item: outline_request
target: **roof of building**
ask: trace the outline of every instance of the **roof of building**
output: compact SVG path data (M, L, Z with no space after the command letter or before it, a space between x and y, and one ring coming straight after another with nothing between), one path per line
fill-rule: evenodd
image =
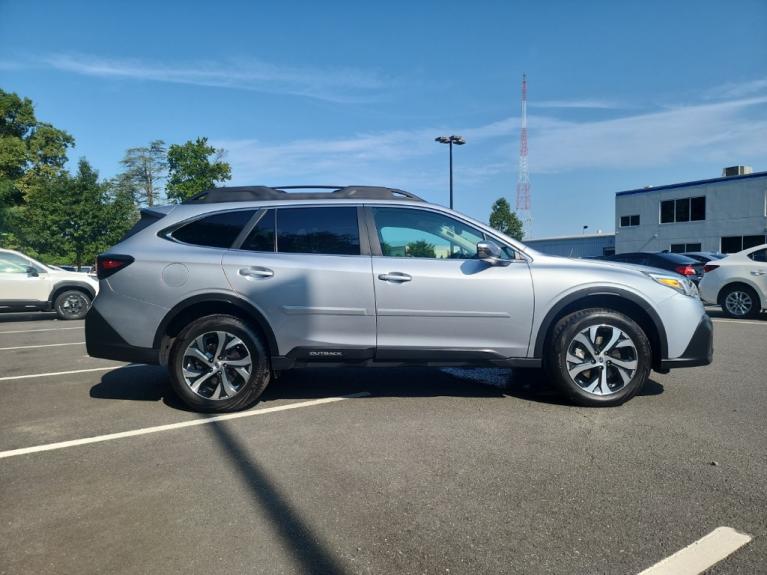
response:
M729 182L752 178L767 177L767 171L753 173L735 176L730 176L686 182L657 186L651 186L643 188L623 191L617 193L616 195L628 195L647 192L651 192L671 189L708 184L726 181Z
M537 241L546 241L569 240L591 239L598 238L615 238L615 233L599 233L597 234L583 234L563 236L556 236L536 238L524 238L522 243L527 243Z

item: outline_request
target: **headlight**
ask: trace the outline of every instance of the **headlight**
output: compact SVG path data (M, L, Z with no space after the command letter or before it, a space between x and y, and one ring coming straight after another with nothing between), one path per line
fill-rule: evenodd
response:
M685 278L653 273L648 273L647 275L660 284L673 289L682 294L691 297L698 297L698 292L697 288L693 282Z

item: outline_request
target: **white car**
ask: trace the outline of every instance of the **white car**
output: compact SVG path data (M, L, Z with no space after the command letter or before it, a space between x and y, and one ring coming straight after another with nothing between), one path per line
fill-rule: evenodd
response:
M704 276L699 285L700 297L706 302L720 305L727 316L737 318L756 317L762 309L767 309L767 244L762 244L711 262L705 265Z
M81 319L85 317L98 291L99 283L87 274L67 271L43 264L21 253L5 249L0 249L0 311L56 311L60 319Z

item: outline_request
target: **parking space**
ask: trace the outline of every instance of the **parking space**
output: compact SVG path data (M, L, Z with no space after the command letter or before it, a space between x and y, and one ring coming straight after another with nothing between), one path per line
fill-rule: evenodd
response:
M591 409L569 406L542 381L515 377L507 370L438 369L300 370L289 372L270 385L261 403L242 416L215 419L186 411L172 395L163 369L87 358L82 322L62 322L30 315L0 316L0 499L0 573L146 573L151 572L370 573L639 573L724 525L753 538L710 569L708 573L760 573L767 560L766 482L767 320L732 321L711 310L715 323L715 361L711 366L654 375L641 394L620 408ZM56 448L38 452L13 451L43 445Z

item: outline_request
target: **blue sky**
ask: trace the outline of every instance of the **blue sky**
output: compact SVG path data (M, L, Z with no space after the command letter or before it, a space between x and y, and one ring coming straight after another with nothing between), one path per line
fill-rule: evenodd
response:
M455 133L465 136L467 145L455 150L456 209L486 221L491 203L502 194L514 205L519 143L519 93L522 72L529 75L529 152L534 237L580 233L582 226L612 231L615 191L719 176L723 166L742 163L767 171L767 1L589 2L389 1L383 2L141 2L49 2L0 0L0 87L33 99L39 118L69 131L78 141L70 159L86 156L105 178L117 173L124 150L160 138L175 144L201 135L225 150L234 170L232 184L377 184L401 187L440 203L447 203L447 148L432 141L436 135Z

